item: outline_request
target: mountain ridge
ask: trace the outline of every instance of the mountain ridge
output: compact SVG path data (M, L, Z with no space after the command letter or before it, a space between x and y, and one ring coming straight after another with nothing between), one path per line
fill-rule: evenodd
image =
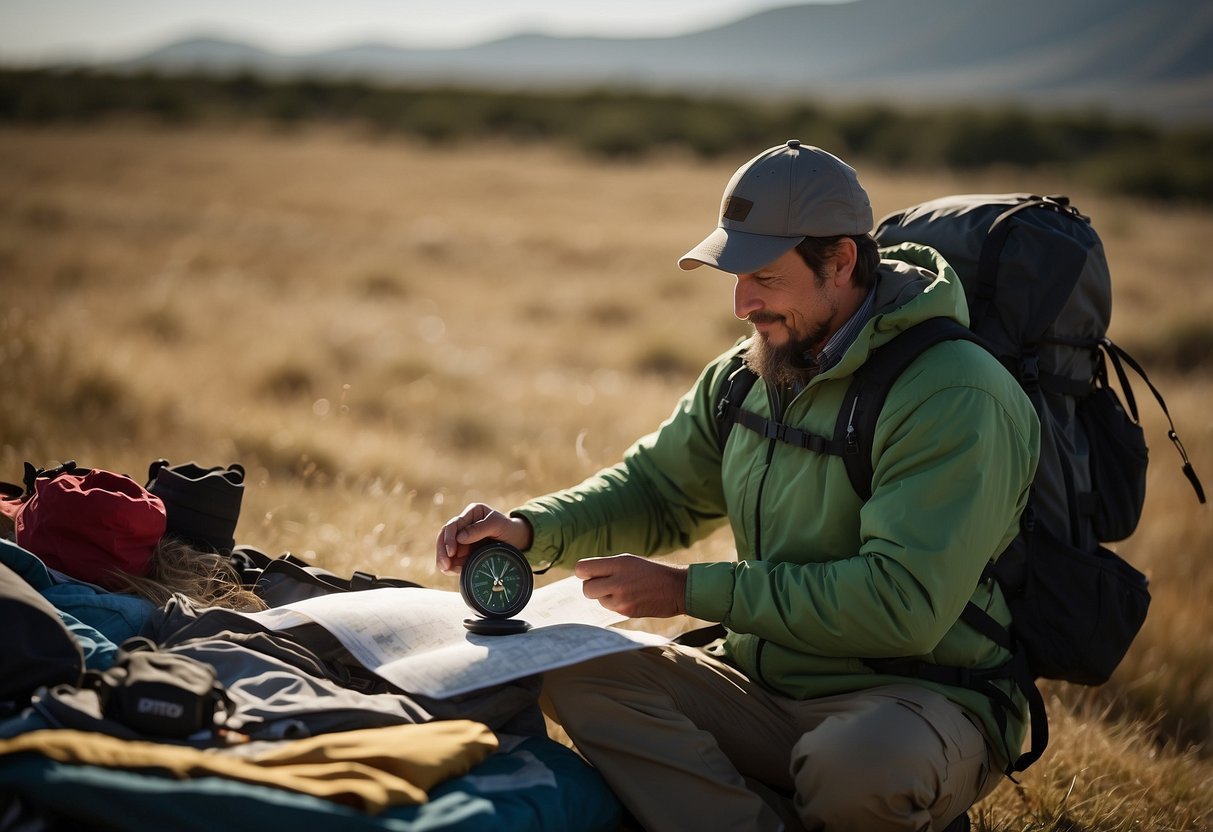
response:
M1176 0L1019 0L1014 4L991 0L853 0L834 4L800 4L764 10L732 22L683 35L646 38L568 37L525 31L468 46L448 48L397 47L379 40L290 55L229 39L189 38L109 66L125 70L225 73L245 71L274 76L359 79L391 83L451 83L540 89L590 85L763 96L883 101L890 104L949 103L1010 103L1039 108L1084 107L1175 122L1213 122L1213 4Z

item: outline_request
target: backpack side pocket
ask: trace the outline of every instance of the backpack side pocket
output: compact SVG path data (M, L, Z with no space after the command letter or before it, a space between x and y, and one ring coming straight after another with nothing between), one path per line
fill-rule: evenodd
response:
M1097 539L1105 542L1122 540L1133 533L1141 517L1145 499L1148 451L1142 427L1129 416L1110 387L1098 387L1078 403L1077 412L1088 436L1092 484L1097 498L1092 523Z

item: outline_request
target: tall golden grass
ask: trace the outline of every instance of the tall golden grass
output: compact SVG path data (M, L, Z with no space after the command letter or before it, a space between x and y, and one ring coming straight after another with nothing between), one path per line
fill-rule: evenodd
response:
M44 465L70 458L142 478L152 459L245 465L250 474L237 539L270 552L293 551L341 573L359 568L453 590L455 581L433 569L433 538L443 521L473 499L508 506L592 474L663 418L703 364L745 330L731 315L731 279L712 271L681 273L673 261L713 225L721 188L739 159L713 164L673 155L636 164L592 162L556 148L469 143L437 149L325 127L285 133L253 126L166 128L114 123L95 128L0 129L0 479L18 480L24 460ZM1113 681L1099 691L1050 686L1053 739L1049 754L1016 785L1007 783L975 810L976 828L987 830L1205 829L1213 823L1213 513L1195 503L1150 396L1138 385L1153 458L1145 517L1137 534L1117 547L1152 578L1155 602L1145 629ZM1068 191L1103 234L1116 283L1112 338L1148 359L1196 468L1213 487L1213 268L1199 247L1213 236L1213 213L1135 204L1075 191L1061 171L924 176L860 167L879 214L949 192ZM676 560L729 558L731 541L719 532Z

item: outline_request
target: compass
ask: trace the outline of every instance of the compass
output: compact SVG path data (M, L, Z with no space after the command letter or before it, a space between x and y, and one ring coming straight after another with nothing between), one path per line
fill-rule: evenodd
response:
M460 572L460 592L465 603L480 617L465 619L464 626L473 633L495 635L522 633L531 628L527 622L514 618L530 600L534 584L533 574L526 559L517 548L499 541L487 541L474 548Z

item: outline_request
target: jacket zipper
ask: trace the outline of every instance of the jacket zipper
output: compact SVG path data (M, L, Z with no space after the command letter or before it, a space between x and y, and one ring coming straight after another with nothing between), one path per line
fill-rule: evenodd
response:
M755 513L755 525L754 548L753 556L755 560L762 560L762 552L761 548L762 536L761 518L762 514L761 504L769 469L774 453L777 440L770 439L766 457L767 468L760 483L756 498Z
M753 554L754 560L762 560L762 501L771 462L776 448L777 440L773 438L769 440L766 458L766 467L756 496L755 513L755 528ZM775 421L782 421L783 407L782 398L779 391L767 387L768 400L771 412ZM755 655L755 672L760 682L768 687L770 687L763 675L761 667L762 654L767 641L758 637Z
M755 560L762 560L762 500L771 462L773 458L777 440L773 438L769 440L766 458L766 467L756 496L753 556ZM769 407L775 422L781 421L783 414L782 398L779 391L767 386L767 392Z

